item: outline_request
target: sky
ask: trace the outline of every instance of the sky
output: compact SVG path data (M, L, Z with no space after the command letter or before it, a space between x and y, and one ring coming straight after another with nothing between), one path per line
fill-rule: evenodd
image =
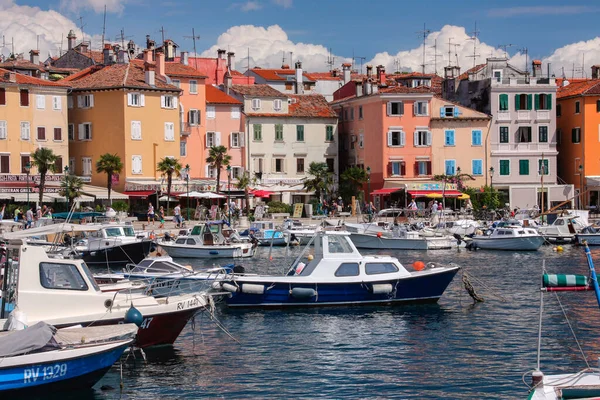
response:
M355 67L383 64L388 71L420 71L423 63L423 31L425 31L425 71L443 73L443 67L448 64L449 39L458 46L450 45L450 63L459 65L463 71L478 63L484 63L486 57L507 55L515 66L522 69L534 59L541 59L545 66L551 62L551 72L558 76L566 75L589 76L591 64L600 64L600 33L593 28L600 15L600 0L563 1L463 0L453 2L434 0L424 3L414 1L378 0L153 0L0 0L0 52L5 55L10 54L13 40L16 52L28 52L39 45L43 57L58 54L60 46L66 48L66 33L72 28L81 39L81 22L86 39L91 39L93 47L100 50L104 11L106 5L106 39L114 44L122 29L127 37L143 47L147 34L160 43L163 34L177 43L182 50L193 51L192 28L199 37L196 42L197 53L206 57L215 57L218 47L236 52L238 70L245 71L246 65L279 68L284 54L288 65L300 59L307 71L325 71L329 69L327 62L330 48L336 68L355 57ZM499 45L508 45L506 53ZM473 39L476 25L477 41Z

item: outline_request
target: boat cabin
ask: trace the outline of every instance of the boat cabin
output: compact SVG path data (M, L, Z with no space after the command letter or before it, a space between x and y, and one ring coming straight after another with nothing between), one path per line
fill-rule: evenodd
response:
M539 236L538 232L534 229L520 226L506 225L507 226L497 227L493 230L489 236L494 238L511 237L536 236Z
M186 274L194 271L191 267L187 268L178 264L174 263L171 257L159 257L155 258L148 258L143 260L138 264L133 267L130 271L130 274L140 275L139 274L145 275L182 273Z
M194 226L189 236L178 237L175 242L177 244L181 244L194 245L199 244L207 246L218 245L225 245L232 241L239 241L239 237L235 231L224 221L211 221Z

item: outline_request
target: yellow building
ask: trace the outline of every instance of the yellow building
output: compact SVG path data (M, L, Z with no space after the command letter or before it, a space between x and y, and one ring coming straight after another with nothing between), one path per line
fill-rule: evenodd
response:
M92 66L66 79L72 86L72 92L69 96L69 141L70 151L69 170L94 185L106 186L107 176L103 173L97 174L95 165L101 155L107 153L119 155L124 166L120 176L113 177L113 188L118 191L129 190L133 187L144 186L149 190L160 189L160 175L156 170L157 163L163 158L169 157L179 158L180 148L178 99L181 91L156 73L156 66L155 62L133 63L123 62L105 66Z
M58 183L69 155L67 135L67 96L68 84L44 80L6 70L0 68L0 198L5 199L12 198L16 201L26 201L27 188L32 193L36 191L35 186L39 179L35 168L31 168L28 183L26 166L30 163L30 154L40 147L50 148L58 157L55 167L56 173L46 176L47 186L45 191L49 202L58 196L53 194L59 191ZM38 195L30 195L30 201L37 201Z

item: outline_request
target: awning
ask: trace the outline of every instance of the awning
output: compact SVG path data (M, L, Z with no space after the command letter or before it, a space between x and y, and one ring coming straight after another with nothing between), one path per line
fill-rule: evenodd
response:
M255 190L250 192L252 194L256 197L260 197L264 198L271 197L269 196L276 194L274 193L269 191L263 190Z
M83 185L81 192L84 194L94 198L100 200L108 199L108 189L104 187L101 187L89 185ZM111 190L111 200L127 200L128 196L116 191Z
M154 191L126 191L122 193L130 198L147 198L148 196L156 194L156 192Z
M381 188L383 189L378 189L371 192L371 195L388 195L395 192L402 190L404 189L400 188Z
M454 190L439 191L435 190L437 191L408 191L409 194L413 197L425 197L428 195L433 194L437 194L442 195L445 197L457 197L461 195L462 194L460 191Z

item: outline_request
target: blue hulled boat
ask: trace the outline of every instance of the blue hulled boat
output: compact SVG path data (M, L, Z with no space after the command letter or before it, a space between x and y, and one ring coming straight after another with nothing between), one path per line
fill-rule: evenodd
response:
M297 258L286 275L276 276L241 274L220 282L220 289L231 292L231 296L227 300L228 305L234 307L284 307L367 304L390 304L412 302L437 302L459 269L459 266L434 266L417 271L408 272L397 259L389 256L362 256L351 241L348 232L319 231L314 238L314 248L306 247L312 252L307 257L308 263L303 262L304 253Z
M0 335L0 392L1 396L37 393L48 393L54 390L71 390L91 387L98 382L123 353L134 341L138 328L133 324L113 326L58 330L42 321L24 330L5 332Z

